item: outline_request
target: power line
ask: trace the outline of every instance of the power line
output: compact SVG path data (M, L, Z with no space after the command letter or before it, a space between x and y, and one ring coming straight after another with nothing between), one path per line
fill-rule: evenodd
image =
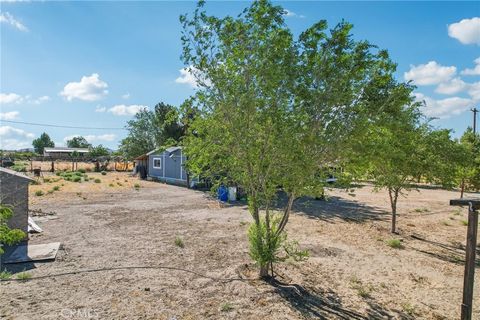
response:
M113 127L109 128L101 127L92 127L72 126L58 125L50 124L46 124L27 122L8 120L0 120L0 122L4 122L11 123L28 125L39 126L51 127L64 128L79 129L100 130L127 130L124 128L117 128Z

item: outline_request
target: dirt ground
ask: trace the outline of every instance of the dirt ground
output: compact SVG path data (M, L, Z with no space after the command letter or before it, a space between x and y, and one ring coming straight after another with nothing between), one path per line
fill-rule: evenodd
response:
M27 281L0 282L0 318L11 319L324 319L459 319L462 292L466 210L448 206L448 199L459 197L457 193L441 190L425 189L410 192L407 198L400 199L398 224L403 248L395 249L387 245L387 240L392 239L386 192L373 193L370 186L362 186L354 191L330 190L328 202L299 198L287 228L290 236L310 251L310 258L304 262L286 262L276 266L276 280L268 283L256 279L256 270L249 257L246 231L251 218L244 204L220 205L205 193L159 183L138 180L123 173L89 174L89 182L76 183L61 180L30 187L31 208L44 232L30 236L31 243L61 242L62 246L55 262L11 265L13 273L25 270L34 278ZM475 283L474 319L480 319L480 268L477 268ZM45 196L34 196L36 190L44 190ZM57 184L61 190L48 193ZM92 182L96 178L102 179L101 183Z

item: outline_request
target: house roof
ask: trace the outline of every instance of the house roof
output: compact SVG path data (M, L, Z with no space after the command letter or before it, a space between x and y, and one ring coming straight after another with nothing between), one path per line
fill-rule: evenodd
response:
M70 153L75 151L79 153L88 153L90 149L86 148L76 148L60 147L56 147L54 148L46 148L45 147L44 152L48 152L65 153Z
M165 151L171 153L176 151L179 150L184 149L180 146L173 146L175 147L170 147L164 150ZM155 149L151 151L146 154L147 156L155 153L160 150L159 149Z
M34 181L35 180L23 174L13 170L6 168L0 167L0 172L2 172L16 177L30 181Z

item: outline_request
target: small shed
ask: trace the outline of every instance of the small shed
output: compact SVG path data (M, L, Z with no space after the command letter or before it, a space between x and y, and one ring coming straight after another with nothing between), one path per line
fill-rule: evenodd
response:
M4 205L8 205L12 207L13 211L13 216L8 222L8 226L13 229L19 229L27 233L28 231L28 186L30 182L34 180L23 174L6 168L0 167L0 202Z
M165 182L179 185L188 186L189 180L184 165L186 158L182 151L182 147L171 147L164 150L165 151L155 150L147 153L148 159L148 177Z
M44 148L43 156L45 157L58 158L65 158L70 157L75 153L82 157L86 155L90 152L88 148L78 148L56 147L50 148L46 147L48 148Z

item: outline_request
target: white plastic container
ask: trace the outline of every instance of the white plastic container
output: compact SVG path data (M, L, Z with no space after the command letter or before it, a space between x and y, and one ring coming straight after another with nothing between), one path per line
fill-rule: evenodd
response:
M237 191L237 187L228 187L228 200L231 201L236 201Z

